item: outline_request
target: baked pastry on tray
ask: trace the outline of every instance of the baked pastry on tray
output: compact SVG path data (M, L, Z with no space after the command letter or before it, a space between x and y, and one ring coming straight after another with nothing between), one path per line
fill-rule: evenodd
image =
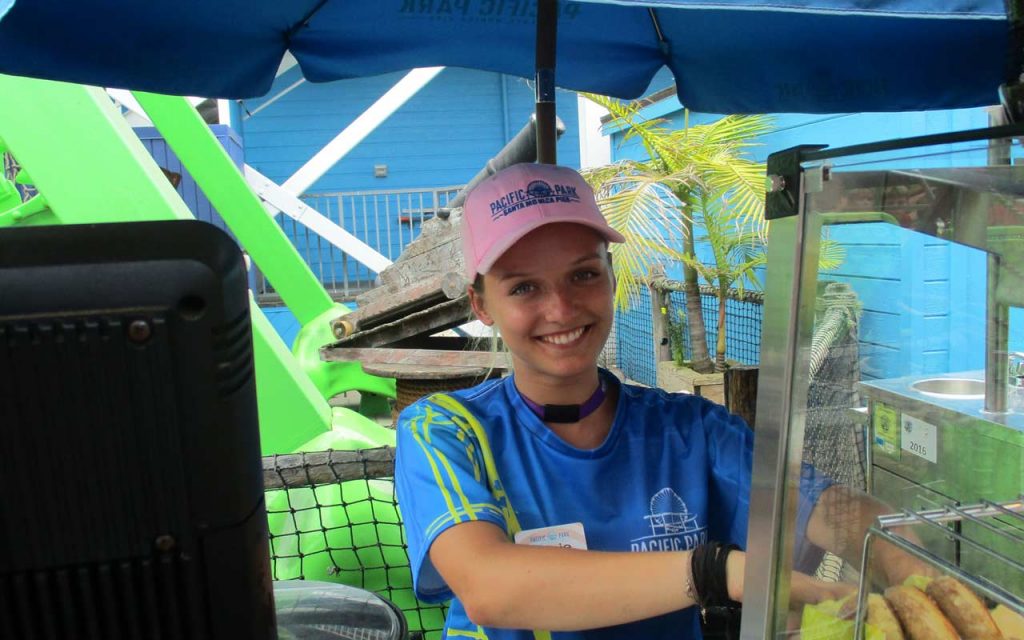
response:
M959 635L935 602L923 591L914 587L901 585L887 588L885 592L885 599L892 607L900 621L907 637L911 640L959 640Z
M949 576L942 576L931 581L925 591L936 603L958 632L963 640L1002 640L1003 636L982 600L961 582Z
M905 640L905 636L895 613L882 595L873 593L868 595L866 622L884 633L886 640Z

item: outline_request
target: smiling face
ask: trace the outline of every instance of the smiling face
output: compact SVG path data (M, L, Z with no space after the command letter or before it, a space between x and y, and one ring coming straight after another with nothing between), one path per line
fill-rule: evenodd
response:
M525 236L503 254L483 278L483 291L470 290L470 302L478 318L487 326L496 326L512 354L517 383L529 395L531 387L543 395L543 390L577 384L590 393L597 380L596 362L610 331L613 318L612 308L614 285L605 241L598 233L584 226L570 223L557 223L543 226ZM569 397L562 402L576 402Z

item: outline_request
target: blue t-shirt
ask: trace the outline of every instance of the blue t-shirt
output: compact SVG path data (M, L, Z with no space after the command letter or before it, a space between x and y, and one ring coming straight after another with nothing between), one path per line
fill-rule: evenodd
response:
M396 489L405 529L417 597L433 603L454 597L427 555L433 540L449 527L471 520L491 521L509 533L515 519L522 531L582 522L587 549L636 552L686 550L709 540L746 545L754 433L737 417L704 398L621 384L617 409L608 437L597 449L579 450L560 439L527 407L508 376L451 394L471 413L485 434L483 443L464 416L435 397L423 399L405 409L398 419ZM690 608L654 618L606 629L553 634L553 638L700 638L696 608ZM463 632L491 639L532 639L531 631L482 628L471 622L457 599L452 600L446 624L447 637L461 636ZM499 480L495 488L483 455L482 449L489 446ZM811 505L826 484L800 492ZM803 508L798 534L804 529L809 508Z

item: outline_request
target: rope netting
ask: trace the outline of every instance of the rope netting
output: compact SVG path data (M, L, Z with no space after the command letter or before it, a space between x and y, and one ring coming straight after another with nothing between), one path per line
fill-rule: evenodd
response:
M270 536L270 552L274 580L310 580L336 582L372 591L392 602L402 610L408 623L412 640L441 638L446 607L419 602L413 595L411 572L394 490L394 448L385 447L358 451L330 451L265 457L263 462L265 494Z

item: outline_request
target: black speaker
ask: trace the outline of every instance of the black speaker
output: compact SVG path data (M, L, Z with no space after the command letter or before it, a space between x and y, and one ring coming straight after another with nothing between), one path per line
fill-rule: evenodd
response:
M262 479L248 294L242 253L229 237L216 227L196 220L0 229L0 638L189 639L276 639Z

